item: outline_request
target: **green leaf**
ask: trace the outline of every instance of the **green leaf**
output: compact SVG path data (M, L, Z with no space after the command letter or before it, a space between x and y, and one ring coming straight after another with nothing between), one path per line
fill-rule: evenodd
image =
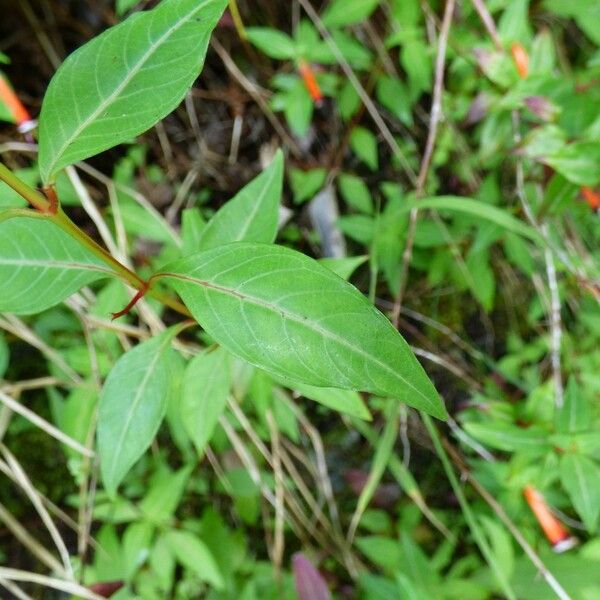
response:
M514 573L514 565L515 559L511 536L507 531L505 527L501 525L495 520L482 514L479 518L483 529L486 533L489 541L493 556L498 568L503 574L506 580L510 581Z
M151 523L141 521L130 524L127 528L123 536L122 556L125 572L125 578L129 580L133 577L138 570L146 561L152 545L152 539L154 532L154 528Z
M114 495L118 486L130 469L151 444L166 412L169 389L171 384L168 357L171 341L175 333L172 328L137 346L119 358L104 384L99 403L98 428L98 452L100 456L102 479L109 494Z
M10 123L14 123L15 119L13 113L2 98L0 98L0 121L5 121ZM10 86L6 77L0 73L0 77L2 77L7 83ZM0 63L5 62L2 60L0 60ZM1 55L0 58L3 56L5 55Z
M8 367L10 354L8 345L5 338L3 333L0 331L0 378L1 380L4 376Z
M367 421L372 421L372 416L361 397L357 392L350 390L346 390L334 388L325 388L299 384L295 384L293 389L306 398L310 399L336 411Z
M342 278L348 281L357 268L366 262L370 258L366 255L360 255L358 256L339 258L323 258L318 261L321 265L325 266Z
M95 416L98 394L94 386L88 385L74 388L65 400L61 403L57 423L61 430L70 437L81 444L85 446L91 432L95 426ZM65 453L70 457L79 457L79 454L73 449L67 445L63 445Z
M170 547L165 535L161 535L153 544L149 558L149 564L162 590L169 590L173 587L176 565L175 556Z
M600 474L598 464L589 458L578 454L567 454L561 458L560 469L560 474L562 486L568 494L575 509L582 519L589 533L595 532L597 527L600 514Z
M270 166L261 174L244 187L237 195L223 206L214 216L202 231L198 245L197 250L207 250L217 246L239 241L270 243L274 242L277 234L279 211L283 182L283 153L279 150Z
M374 457L368 477L360 494L355 511L352 518L349 530L353 533L356 531L362 515L370 503L383 476L392 454L395 442L397 438L399 425L399 405L392 404L387 406L385 417L385 424L378 441L376 445Z
M500 18L498 26L498 31L503 43L508 44L509 42L517 40L523 42L527 42L531 37L528 14L530 0L513 0L507 4L507 7Z
M408 200L404 201L401 206L394 211L396 215L409 212L414 208L445 210L462 213L492 222L507 230L532 240L540 244L544 243L541 237L536 230L513 216L507 211L477 200L456 196L441 196L428 198Z
M17 314L33 314L51 308L93 281L115 275L104 263L86 250L55 225L46 219L17 217L4 221L0 221L0 312L9 312Z
M364 180L356 176L349 174L341 174L338 181L340 192L347 203L359 211L370 215L373 211L373 203L371 194Z
M350 141L350 145L354 153L373 171L377 170L379 164L377 140L374 134L364 127L355 127L351 134Z
M252 243L236 243L187 257L168 265L160 275L178 292L196 319L214 339L234 354L257 366L285 379L318 386L361 390L395 398L440 418L446 418L445 409L434 387L404 340L385 317L355 288L312 259L287 248Z
M119 208L120 215L125 229L128 234L145 239L166 243L173 243L173 236L166 222L161 215L149 211L139 204L133 201L125 201L120 203Z
M183 468L176 472L173 472L169 469L165 467L157 471L152 479L148 492L138 506L139 510L152 522L158 524L169 520L173 515L181 499L191 472L193 467L190 465Z
M199 454L202 454L211 438L219 418L224 410L231 383L228 357L228 353L220 348L205 351L194 358L187 366L184 377L181 404L181 411L183 423Z
M590 429L592 422L591 406L580 389L576 380L573 376L569 378L562 407L556 412L556 428L557 432L565 434L570 433L576 433Z
M166 534L167 542L180 563L184 566L192 571L202 580L221 590L224 586L224 581L220 570L212 554L204 542L203 542L191 532L183 531L171 531Z
M117 0L115 9L117 16L121 17L122 16L137 4L139 3L139 0Z
M314 109L314 103L302 80L298 78L293 86L286 93L284 99L285 104L284 111L287 123L295 134L300 137L305 136L310 126Z
M147 130L167 115L179 104L202 69L210 35L226 6L227 0L164 0L152 11L134 13L122 23L107 30L70 55L60 67L50 83L42 105L39 135L40 140L39 163L43 183L51 182L60 169L122 143Z
M379 0L334 0L327 8L322 17L323 23L328 27L339 27L358 23L368 18L379 4Z
M414 101L420 96L422 92L426 92L431 89L432 75L433 69L430 54L430 46L421 39L418 38L407 41L403 46L401 52L401 62L403 67L407 73L409 80L408 90Z
M377 87L376 89L378 101L393 114L403 123L408 126L412 126L413 122L411 110L411 99L407 88L403 82L396 78L389 76L380 76L377 81Z
M0 208L20 208L27 207L28 203L21 195L11 188L4 182L0 182ZM28 168L15 170L14 173L21 181L34 188L38 186L38 175L37 168Z
M198 207L183 209L181 217L181 235L183 244L182 247L182 255L187 255L197 251L203 229L206 227L206 223Z
M322 168L313 169L306 171L295 168L289 168L289 182L293 192L295 204L300 204L305 201L313 198L324 186L327 176L327 171Z
M271 58L278 60L288 60L296 57L296 49L294 41L286 34L275 29L260 27L250 27L246 29L248 40L265 54Z
M589 186L596 186L600 181L600 142L595 141L591 142L581 141L583 142L575 142L566 146L554 154L544 159L545 162L570 181L578 185Z
M543 429L531 427L527 428L522 428L506 423L478 423L473 422L465 424L465 430L476 439L489 447L500 450L510 452L520 452L532 454L542 454L547 451L549 447L548 435Z

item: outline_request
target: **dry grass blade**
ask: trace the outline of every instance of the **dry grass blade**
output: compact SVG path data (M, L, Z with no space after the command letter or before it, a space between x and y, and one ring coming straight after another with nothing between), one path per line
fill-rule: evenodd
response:
M51 570L65 577L65 571L62 564L41 544L34 538L29 533L12 515L1 502L0 505L0 519L17 539L42 563Z
M10 592L14 596L19 600L34 600L33 598L24 592L14 583L8 580L0 578L0 585Z
M32 346L36 348L51 362L55 363L60 370L76 384L81 384L83 379L70 367L59 353L48 345L21 320L17 317L13 315L3 315L0 319L0 327L18 337Z
M0 402L14 412L20 415L55 439L71 448L86 457L94 457L94 452L70 437L41 417L15 400L10 396L0 390Z
M17 581L37 584L49 588L73 595L84 600L104 600L104 598L94 593L82 586L71 581L67 581L56 578L45 576L16 569L0 567L0 579L11 581Z
M406 175L413 185L416 185L417 177L412 167L390 131L369 94L362 85L342 52L334 40L319 16L308 0L299 0L300 4L318 30L321 35L331 50L342 69L356 91L365 107L393 153L399 161Z
M46 527L60 555L66 575L73 580L73 570L70 561L69 553L65 544L51 517L45 507L38 493L20 464L4 444L0 444L0 451L16 478L17 483L23 490L30 500Z

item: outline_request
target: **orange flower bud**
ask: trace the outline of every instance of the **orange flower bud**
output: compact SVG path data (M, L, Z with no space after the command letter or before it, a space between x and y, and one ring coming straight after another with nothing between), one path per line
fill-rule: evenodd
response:
M32 120L28 112L4 77L0 76L0 100L6 105L16 122L19 126Z
M321 102L323 98L323 94L317 81L314 72L309 64L304 60L300 58L298 65L298 70L309 93L314 103L317 104Z
M600 210L600 194L591 188L585 186L581 188L581 193L584 198L592 210Z
M556 518L549 508L542 494L531 485L527 485L524 489L524 496L527 502L555 552L560 553L572 548L577 542L576 538L571 536L570 534L560 521Z
M529 58L527 53L524 47L518 42L514 42L511 46L511 54L518 72L519 76L522 78L526 78L528 74L529 66Z

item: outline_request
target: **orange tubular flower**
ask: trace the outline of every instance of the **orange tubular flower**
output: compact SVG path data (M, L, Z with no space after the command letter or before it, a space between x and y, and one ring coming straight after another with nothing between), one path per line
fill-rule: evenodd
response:
M0 100L6 105L16 122L20 132L25 133L29 131L35 127L35 123L24 106L8 83L4 77L0 76Z
M518 42L514 42L511 46L511 54L517 69L518 73L521 78L526 78L528 74L529 66L529 58L527 53L524 47Z
M300 59L298 65L298 70L309 93L314 103L319 104L323 99L323 95L320 87L316 79L314 72L309 64L304 59Z
M527 485L524 489L524 496L527 502L555 552L560 553L567 551L577 544L577 539L571 535L563 525L554 515L550 510L542 494L531 485Z
M596 192L592 188L584 186L581 190L582 195L588 204L591 209L595 211L600 209L600 193Z

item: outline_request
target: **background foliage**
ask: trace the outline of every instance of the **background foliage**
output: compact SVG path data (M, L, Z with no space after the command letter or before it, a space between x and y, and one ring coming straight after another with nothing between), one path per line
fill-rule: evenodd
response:
M290 362L288 372L255 368L212 344L220 323L204 322L205 330L183 329L176 314L148 296L128 315L111 323L110 315L127 305L132 293L119 281L107 280L80 248L63 246L61 260L87 264L71 288L56 285L58 274L48 273L44 294L29 295L27 276L0 297L0 351L0 534L0 585L8 596L53 597L30 574L45 574L104 596L116 581L113 598L328 598L384 599L597 598L600 593L598 528L600 515L599 351L600 59L597 3L592 0L494 0L488 3L403 0L233 2L216 28L202 75L188 92L191 69L200 70L209 34L190 31L172 41L180 62L161 69L171 105L159 111L142 75L129 90L139 117L119 122L93 69L70 89L57 76L45 97L46 123L77 115L70 101L88 101L91 107L76 116L77 143L40 134L40 148L16 134L9 109L0 102L2 161L33 187L55 178L62 205L79 225L140 274L185 271L186 255L200 248L234 264L257 257L272 240L321 260L322 268L273 279L272 287L325 285L330 269L351 282L398 326L441 394L451 418L444 425L386 398L389 383L369 390L376 395L306 386L302 371L333 372L325 350L318 366ZM56 67L72 51L137 9L154 7L156 2L75 2L14 2L0 25L1 70L36 115ZM42 258L55 230L30 218L1 222L0 258L17 258L16 238ZM24 200L0 183L0 208L23 208ZM282 249L276 257L286 269L304 268L301 255ZM554 529L544 531L533 510L544 497ZM215 245L236 239L249 242L229 258ZM173 287L185 299L187 286L164 277L156 283L165 294ZM144 402L126 406L127 386L136 386ZM95 60L98 41L73 60ZM165 119L144 135L133 138L162 115ZM320 311L332 313L325 288ZM13 274L0 260L0 279ZM129 66L128 47L116 46ZM181 15L198 2L182 2ZM107 113L94 112L99 98ZM372 310L358 294L356 304Z

